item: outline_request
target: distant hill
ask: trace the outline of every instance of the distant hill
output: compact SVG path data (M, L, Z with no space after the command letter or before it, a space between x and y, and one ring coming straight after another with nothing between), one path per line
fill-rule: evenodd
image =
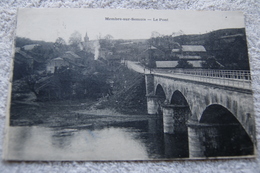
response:
M222 29L214 31L204 34L182 35L174 37L172 36L167 36L159 37L159 39L155 38L153 43L156 43L152 46L158 47L162 50L167 51L167 49L172 50L166 47L175 42L181 45L203 45L207 52L208 57L215 59L218 63L222 64L224 69L235 70L249 70L249 66L246 37L245 30L244 28L235 28L233 29Z
M204 47L208 50L206 51L211 51L216 49L213 45L217 43L216 42L222 39L222 40L229 37L243 37L245 40L245 29L243 28L237 28L235 29L223 29L214 31L204 34L185 35L182 35L174 37L174 41L175 41L182 45L204 45Z
M28 38L18 37L16 37L15 40L15 46L18 47L22 47L26 45L38 44L42 46L44 49L49 48L51 48L53 46L53 42L48 42L36 40L32 40Z

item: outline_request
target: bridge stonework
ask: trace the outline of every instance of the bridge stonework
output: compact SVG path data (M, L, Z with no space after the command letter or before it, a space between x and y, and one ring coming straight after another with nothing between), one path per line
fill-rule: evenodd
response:
M199 138L203 138L203 134L208 133L209 129L212 129L209 131L215 131L211 128L205 128L207 125L199 129L205 129L198 132L198 126L201 126L203 123L200 124L201 119L204 112L210 105L220 105L225 108L234 115L234 116L242 126L254 144L256 141L255 136L254 111L254 107L252 94L251 90L242 89L233 87L223 87L223 86L193 81L178 79L157 74L146 74L147 96L147 100L148 114L155 114L160 106L162 106L164 120L164 133L173 133L175 127L170 127L171 125L174 126L174 117L170 119L170 115L174 116L173 115L173 111L167 108L171 101L174 92L179 91L183 95L186 100L191 113L189 120L187 122L188 133L190 146L190 157L199 157L203 156L203 147ZM156 96L156 91L159 85L162 87L165 94L165 98L164 105L158 105L158 96ZM188 126L190 121L192 125ZM194 124L199 124L197 126Z

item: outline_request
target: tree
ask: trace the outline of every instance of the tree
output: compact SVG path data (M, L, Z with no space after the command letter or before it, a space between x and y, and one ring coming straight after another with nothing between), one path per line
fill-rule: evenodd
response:
M103 38L107 40L112 40L113 38L113 36L109 34L108 34Z
M151 38L154 38L161 37L161 34L160 33L156 31L152 31L151 36Z
M148 45L154 46L155 47L160 50L164 53L164 56L160 58L162 59L169 60L173 58L171 54L172 54L172 49L178 49L180 48L180 44L174 40L176 39L171 35L160 35L156 32L154 32L153 31L152 36L148 41Z
M188 62L187 60L181 59L178 61L178 63L176 67L177 68L187 68L185 69L189 68L193 68L193 65Z
M150 68L155 68L156 66L155 60L156 62L155 53L156 49L154 49L150 48L149 50L148 48L148 59L147 66Z
M104 36L104 37L99 39L99 43L101 48L105 48L109 50L111 50L113 46L112 42L113 36L112 36L108 34L109 35Z
M60 53L64 53L67 49L66 42L63 38L59 37L58 37L55 42L54 44L54 48Z
M84 50L86 51L90 51L88 50L89 48L89 44L88 46L89 42L89 38L87 32L86 33L84 39Z
M82 36L78 31L76 31L72 33L69 39L69 45L70 45L72 50L76 52L77 50L78 52L81 48Z
M206 59L206 61L202 63L203 70L204 69L219 69L225 67L217 61L214 57L209 57L211 58Z
M55 42L54 44L58 47L66 45L66 42L63 38L59 37L58 37Z
M37 80L39 80L40 76L36 74L31 74L33 75L28 75L24 77L24 79L26 83L28 88L26 89L28 89L35 94L35 95L38 99L38 93L35 88L36 83L37 85Z

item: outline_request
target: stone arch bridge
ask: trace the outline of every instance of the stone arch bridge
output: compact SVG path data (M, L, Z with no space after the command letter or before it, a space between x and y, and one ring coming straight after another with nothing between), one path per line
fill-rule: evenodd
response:
M148 114L155 114L162 115L163 119L164 133L175 135L176 133L187 134L189 149L189 158L212 157L217 157L253 155L255 152L256 141L255 137L254 108L251 86L251 80L249 71L226 71L188 70L187 71L173 70L168 71L166 70L155 70L145 74L146 85L147 107Z

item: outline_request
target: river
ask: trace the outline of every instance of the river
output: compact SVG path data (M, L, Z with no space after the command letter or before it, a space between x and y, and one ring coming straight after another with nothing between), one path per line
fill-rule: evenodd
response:
M22 126L10 126L9 130L8 149L8 154L7 158L11 160L149 160L160 159L183 158L188 157L188 153L187 134L172 135L164 134L162 130L162 119L160 116L140 115L123 116L109 115L96 116L94 115L85 114L84 116L89 118L91 124L82 124L79 126L60 126L50 127L42 125Z

